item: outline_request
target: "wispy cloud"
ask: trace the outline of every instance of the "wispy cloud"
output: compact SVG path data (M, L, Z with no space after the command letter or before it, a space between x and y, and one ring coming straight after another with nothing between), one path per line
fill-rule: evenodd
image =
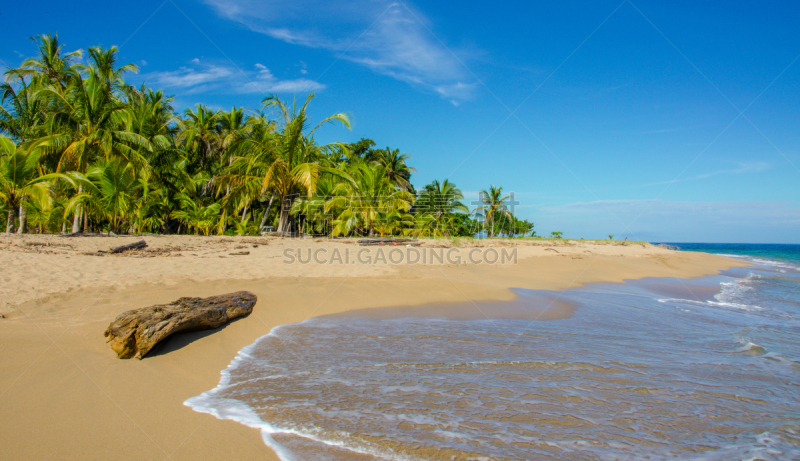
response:
M210 91L226 93L254 93L258 94L319 92L326 87L322 84L305 78L284 80L278 79L264 64L256 63L254 70L244 71L225 65L206 63L196 58L191 61L191 66L185 66L173 71L158 71L141 74L141 78L150 85L165 88L169 90L179 90L185 94L193 94Z
M676 178L675 180L650 183L646 184L646 186L662 185L671 184L677 182L684 182L700 180L721 175L735 175L753 173L759 173L770 169L772 165L766 162L737 162L737 166L730 168L722 169L695 175L683 178Z
M463 57L456 58L431 32L432 26L420 12L411 10L409 5L383 0L360 0L346 3L303 0L288 2L273 0L205 0L222 17L241 23L252 30L292 44L329 50L345 59L443 97L455 103L471 98L477 84L460 62Z

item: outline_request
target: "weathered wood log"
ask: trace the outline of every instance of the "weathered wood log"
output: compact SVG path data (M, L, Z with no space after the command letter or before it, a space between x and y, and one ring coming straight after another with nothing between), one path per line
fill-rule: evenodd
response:
M207 298L195 298L185 297L168 304L158 305L127 311L117 317L109 326L104 335L119 359L142 358L158 343L173 334L180 332L193 331L217 328L234 319L249 315L258 298L250 292L241 291Z
M362 239L358 240L358 244L362 246L381 245L399 245L401 244L406 245L419 246L421 242L406 238L370 238L366 239Z
M144 248L148 246L144 239L136 242L129 244L111 248L109 253L119 253L127 251L134 249L139 249Z
M421 246L422 242L374 242L370 243L359 243L360 246L377 246L382 245L387 246L385 245L394 246L412 246L414 247ZM444 247L446 246L441 246Z
M237 252L229 253L229 255L234 256L239 256L248 255L251 253L248 251L239 251L241 252Z

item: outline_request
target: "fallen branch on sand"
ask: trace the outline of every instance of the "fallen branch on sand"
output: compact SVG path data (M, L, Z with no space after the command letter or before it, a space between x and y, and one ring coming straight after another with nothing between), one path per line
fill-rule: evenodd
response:
M111 248L109 252L113 254L117 253L121 253L129 250L146 248L148 246L144 239L136 242L129 244Z
M95 233L73 232L75 233L62 234L56 235L59 237L116 237L117 235L112 232L106 233Z
M388 238L374 238L370 239L362 239L358 240L358 244L363 246L378 245L406 245L417 246L421 245L421 242L412 239L396 238L398 239Z
M241 291L207 298L181 298L169 304L157 305L125 312L117 317L109 326L104 334L119 359L142 358L158 343L174 333L218 328L234 319L249 315L258 298L250 292Z

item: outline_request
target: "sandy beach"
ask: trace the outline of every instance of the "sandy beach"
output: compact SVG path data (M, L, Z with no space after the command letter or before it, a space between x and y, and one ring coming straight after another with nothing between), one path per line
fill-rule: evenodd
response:
M279 325L352 310L382 307L511 300L516 296L509 288L560 290L595 282L616 282L647 277L694 278L745 264L741 261L702 253L678 252L650 245L570 241L425 241L421 248L451 250L460 257L462 264L366 264L355 260L346 264L287 264L287 252L325 250L325 254L360 250L354 240L292 239L253 237L145 236L149 248L116 256L97 252L136 241L140 237L70 237L4 234L0 239L0 384L0 459L124 459L132 457L151 459L277 459L254 429L195 412L182 402L216 386L221 373L238 351ZM171 339L142 360L118 360L102 336L110 321L126 310L172 301L182 296L207 296L248 289L259 297L253 313L218 330L186 334ZM516 250L517 264L472 264L468 253L476 247ZM554 313L537 315L542 321L550 315L570 315L554 302Z

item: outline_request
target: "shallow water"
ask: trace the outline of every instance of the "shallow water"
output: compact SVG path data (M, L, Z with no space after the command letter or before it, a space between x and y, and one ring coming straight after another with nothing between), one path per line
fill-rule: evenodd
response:
M277 328L242 351L226 371L218 387L186 402L195 409L261 428L265 440L286 460L335 459L391 460L542 459L787 459L800 457L800 266L782 260L689 281L674 279L646 279L625 284L603 284L556 293L519 290L514 309L530 309L533 315L502 319L427 317L397 318L396 310L385 317L324 317ZM577 305L572 315L541 316L550 306Z

